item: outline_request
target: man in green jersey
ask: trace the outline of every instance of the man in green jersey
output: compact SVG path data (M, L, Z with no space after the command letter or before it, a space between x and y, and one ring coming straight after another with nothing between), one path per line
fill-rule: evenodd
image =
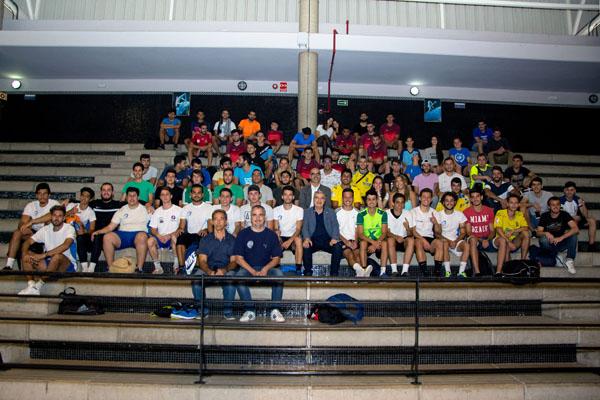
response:
M377 207L377 192L373 189L369 189L366 193L366 200L367 208L360 212L357 217L357 231L360 242L360 257L363 270L361 275L357 272L357 276L371 276L372 267L367 265L367 259L369 254L375 253L377 257L380 257L380 276L384 275L386 271L387 255L388 251L386 242L387 232L387 213Z

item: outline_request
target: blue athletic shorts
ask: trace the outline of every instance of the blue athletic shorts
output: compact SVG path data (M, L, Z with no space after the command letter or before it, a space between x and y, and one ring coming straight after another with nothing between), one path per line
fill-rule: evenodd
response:
M117 250L134 247L134 241L137 234L141 232L146 233L147 232L141 231L126 232L124 231L116 231L115 233L117 234L121 242L120 246Z
M170 249L171 247L171 240L169 240L165 243L161 242L155 235L152 235L156 240L159 249Z
M71 262L67 268L65 272L76 272L76 268L74 264ZM50 263L51 257L46 257L45 260L47 266Z

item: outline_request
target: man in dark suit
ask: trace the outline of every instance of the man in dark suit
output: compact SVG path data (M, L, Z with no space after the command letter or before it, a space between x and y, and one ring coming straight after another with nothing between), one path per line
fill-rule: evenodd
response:
M331 209L331 189L321 184L321 178L320 171L317 167L310 170L310 184L304 187L300 191L300 207L306 210L314 205L313 203L314 195L317 191L322 192L325 196L326 201L324 206Z

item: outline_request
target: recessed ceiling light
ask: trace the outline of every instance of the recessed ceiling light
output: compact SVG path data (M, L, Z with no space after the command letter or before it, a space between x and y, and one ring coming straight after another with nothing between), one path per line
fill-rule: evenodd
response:
M417 96L418 95L420 91L418 87L416 86L412 86L410 89L410 94L414 96Z
M11 85L13 89L17 89L21 88L22 83L21 82L20 80L13 80L11 84Z

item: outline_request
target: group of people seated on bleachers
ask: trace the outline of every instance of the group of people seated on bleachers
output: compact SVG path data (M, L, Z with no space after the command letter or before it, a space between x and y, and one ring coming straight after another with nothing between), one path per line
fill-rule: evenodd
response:
M120 201L115 200L112 183L101 184L99 200L91 188L81 188L79 202L65 201L61 204L50 198L50 187L43 182L36 187L36 200L27 205L10 243L6 268L13 268L20 249L22 270L99 272L98 260L102 250L110 269L117 249L136 248L136 268L140 273L149 252L155 273L164 273L159 249L171 249L174 257L173 273L185 269L194 273L264 276L281 274L279 267L283 251L293 251L297 274L313 275L313 254L320 250L331 254L330 275L337 275L343 258L358 276L406 276L414 255L421 271L451 278L451 254L459 258L458 277L465 277L469 259L475 275L479 274L479 251L497 252L496 274L501 274L504 263L518 250L522 259L527 259L532 235L538 237L541 248L558 254L567 250L564 266L574 275L579 227L588 226L590 245L595 243L596 222L590 215L573 182L566 182L562 198L543 190L542 179L523 166L523 157L512 152L500 129L489 129L483 120L473 132L473 148L479 152L473 163L460 138L453 138L453 146L445 158L438 136L431 137L430 147L418 151L412 136L403 139L391 113L379 128L363 112L355 128L342 127L330 117L314 130L305 127L291 139L286 157L279 156L284 137L275 121L271 123L271 130L264 134L253 110L236 126L225 109L216 125L208 124L200 110L192 128L192 136L184 141L189 150L187 156L175 155L173 166L167 166L160 175L146 153L133 165L131 177L122 189ZM180 122L171 113L161 124L161 143L178 142ZM44 280L31 277L23 294L38 294ZM281 299L282 287L274 285L273 300ZM225 285L226 299L232 299L236 289ZM249 299L249 290L237 288L242 300ZM433 256L433 268L427 268L427 252ZM212 166L213 154L219 157L219 167ZM271 316L281 321L279 310ZM199 157L205 154L207 167Z

